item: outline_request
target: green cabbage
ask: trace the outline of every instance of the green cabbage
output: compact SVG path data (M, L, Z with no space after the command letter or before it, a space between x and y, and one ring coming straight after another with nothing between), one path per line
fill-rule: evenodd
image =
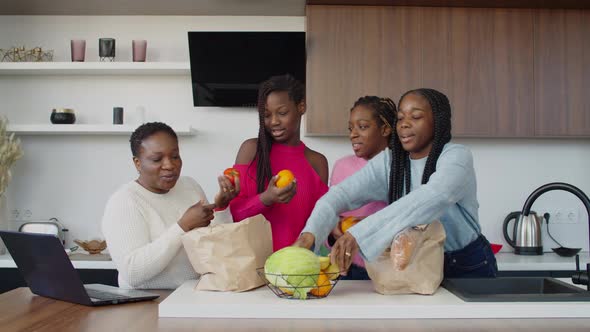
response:
M307 293L313 288L317 286L317 280L320 269L320 262L318 257L311 251L307 249L298 247L286 247L270 255L265 263L264 269L267 280L273 285L280 288L284 288L293 289L293 296L302 300L307 298Z

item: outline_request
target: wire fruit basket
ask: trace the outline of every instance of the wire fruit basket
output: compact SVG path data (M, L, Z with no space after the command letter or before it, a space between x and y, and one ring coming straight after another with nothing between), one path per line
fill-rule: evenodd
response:
M266 274L263 268L258 268L257 272L260 278L264 281L266 285L274 294L280 298L293 299L315 299L324 298L328 296L338 282L340 278L339 272L332 273L326 272L321 272L317 274ZM274 285L283 281L286 285L280 287ZM308 287L302 285L311 285L315 285L315 287ZM306 294L306 297L301 298L301 294ZM275 280L274 284L268 278ZM297 284L292 284L294 279ZM288 279L291 283L287 282Z

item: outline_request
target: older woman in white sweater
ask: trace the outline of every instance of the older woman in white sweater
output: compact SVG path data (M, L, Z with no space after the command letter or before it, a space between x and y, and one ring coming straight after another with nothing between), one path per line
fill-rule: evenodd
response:
M133 161L139 174L137 179L122 186L108 200L102 221L102 229L108 245L110 253L119 273L119 286L123 288L158 289L175 289L187 280L198 278L182 248L181 235L195 228L207 226L211 223L232 223L232 218L227 205L239 192L239 180L235 186L224 176L218 177L220 188L213 204L209 204L202 188L194 179L180 176L182 165L176 133L166 124L154 122L144 124L137 128L130 138Z

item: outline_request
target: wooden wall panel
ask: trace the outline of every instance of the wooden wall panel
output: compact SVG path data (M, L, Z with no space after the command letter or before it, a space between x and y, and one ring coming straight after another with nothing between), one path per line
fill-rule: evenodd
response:
M366 7L308 6L307 17L307 42L308 48L307 71L307 91L308 113L306 120L306 134L312 135L342 136L347 134L347 127L349 111L355 100L364 95L388 96L396 101L399 95L410 87L420 86L420 55L413 53L419 50L419 8Z
M555 137L568 136L590 136L590 11L550 10L540 10L535 15L535 106L537 110L535 120L537 136Z
M421 37L421 45L422 83L423 87L436 89L446 94L450 99L452 91L448 88L452 85L453 78L452 71L452 65L453 51L451 43L451 32L452 12L452 8L424 8L421 12L421 23L420 27Z
M533 25L531 10L493 9L476 9L452 8L450 25L452 82L449 88L449 97L453 103L454 119L454 131L455 136L478 137L530 137L535 133L533 120L534 104L532 84L533 80Z
M493 41L490 49L493 53L493 68L491 74L494 78L494 107L490 113L490 120L494 125L493 137L531 137L534 133L534 92L533 85L534 75L533 54L534 50L533 37L533 10L527 10L495 9L493 20L494 24L493 35Z
M590 2L582 0L562 0L558 1L546 0L307 0L306 5L348 5L371 6L412 6L435 7L461 7L484 8L545 8L568 9L590 9Z
M450 27L452 56L450 60L451 64L452 79L451 86L447 88L450 92L449 98L453 104L453 135L484 136L490 136L491 130L489 120L489 112L494 107L493 103L494 97L493 88L495 84L490 74L493 70L493 57L490 51L493 29L493 14L491 10L469 9L452 9Z
M453 135L457 137L553 137L590 136L590 103L585 96L590 87L590 11L580 10L497 9L468 8L308 6L308 75L307 86L308 98L307 135L345 135L349 109L359 96L370 94L390 97L397 102L402 92L419 87L431 87L442 91L448 95L453 108Z

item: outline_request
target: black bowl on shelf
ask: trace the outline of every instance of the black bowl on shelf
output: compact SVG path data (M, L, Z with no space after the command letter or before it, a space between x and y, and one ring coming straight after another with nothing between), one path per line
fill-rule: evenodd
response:
M563 247L560 247L556 248L552 248L553 251L560 256L565 257L572 257L576 255L577 253L581 251L581 248L573 248Z
M73 109L65 108L59 108L57 109L53 109L50 118L51 123L54 124L71 124L75 123L76 118L75 113Z

